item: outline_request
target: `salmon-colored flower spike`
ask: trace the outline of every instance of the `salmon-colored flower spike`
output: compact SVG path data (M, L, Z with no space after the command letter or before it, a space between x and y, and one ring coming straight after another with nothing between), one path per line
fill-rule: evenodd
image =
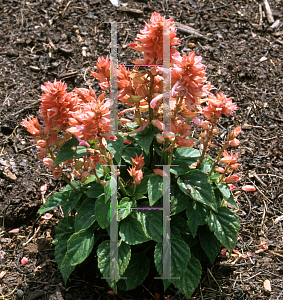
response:
M135 169L137 170L142 169L142 168L144 165L144 158L142 153L138 158L138 156L136 152L136 157L135 159L131 158L132 161Z
M171 83L173 87L179 81L179 86L177 89L178 93L182 93L178 96L185 96L185 102L188 109L193 109L198 103L200 98L206 96L209 92L211 88L210 82L206 86L204 83L206 82L205 71L206 66L201 63L202 57L200 56L195 56L195 52L192 52L188 55L181 56L180 53L176 53L173 55L174 65L171 72Z
M135 167L130 167L128 171L130 175L134 180L135 184L138 185L140 184L143 177L143 173L141 169L137 170L136 171Z
M97 69L99 72L100 73L92 72L91 70L91 73L94 77L100 81L100 87L105 90L110 88L109 84L110 78L110 62L108 56L108 54L106 58L100 57L98 59L97 64L96 62Z
M203 108L201 113L209 120L212 120L215 115L216 118L220 118L221 114L222 114L228 117L232 115L235 110L237 110L237 106L236 104L232 102L232 98L231 97L227 99L225 95L223 93L219 92L215 97L213 94L209 94L208 97L208 103L207 107ZM237 126L237 129L235 129L235 134L237 135L239 134L241 130Z
M104 137L106 139L115 141L117 139L116 135L109 133L115 129L110 125L114 122L110 118L110 107L112 104L112 100L108 99L107 101L104 97L106 93L102 93L96 100L94 97L86 104L80 106L78 110L71 112L72 117L69 120L70 127L66 131L77 136L81 139L86 141Z
M32 118L28 117L28 120L24 119L22 120L21 125L25 127L26 127L28 132L35 136L40 136L42 135L42 131L41 127L37 118Z
M136 50L143 53L144 59L138 59L133 62L139 64L154 64L158 63L162 64L163 60L163 29L165 25L165 28L168 32L170 29L170 46L174 46L180 44L179 40L176 36L176 28L173 22L173 18L166 19L156 12L151 15L150 23L145 25L145 29L141 30L136 39L140 44L136 43L130 43L131 47ZM171 48L171 55L176 52L176 48Z
M69 93L66 92L67 85L55 79L54 83L48 82L44 83L44 86L41 86L41 88L44 93L41 98L41 107L39 111L40 112L40 116L43 120L45 127L44 131L45 135L52 134L58 132L67 127L68 122L69 112L72 111L77 103L77 99L75 94L73 92Z
M227 151L224 150L223 154L223 158L220 161L226 164L235 164L237 160L238 156L238 153L235 155L234 156L231 149L231 153L230 156L227 152Z

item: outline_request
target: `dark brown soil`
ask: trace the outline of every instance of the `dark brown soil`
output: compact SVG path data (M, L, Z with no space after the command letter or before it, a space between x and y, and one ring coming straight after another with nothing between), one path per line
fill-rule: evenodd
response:
M106 282L100 279L100 274L93 274L94 267L89 263L75 272L65 287L55 261L51 242L59 215L54 215L52 219L39 225L42 220L37 212L42 202L40 187L45 183L49 186L45 197L65 186L64 182L54 180L37 157L37 151L24 127L20 126L20 121L28 115L37 116L41 94L40 86L46 81L64 80L70 87L98 87L89 71L93 70L97 57L109 54L110 38L110 25L102 22L114 20L126 23L119 24L119 60L130 62L133 51L124 46L133 41L135 36L154 11L197 29L204 37L200 37L179 33L184 38L178 50L187 52L192 50L203 57L212 84L227 95L233 97L239 108L235 116L222 122L223 132L232 126L239 125L244 126L239 147L241 167L242 184L255 184L258 190L253 193L246 193L240 190L235 191L239 208L237 212L241 220L240 239L235 252L231 256L219 255L216 263L203 268L203 279L192 299L283 299L283 243L282 218L278 219L283 213L283 161L282 157L283 121L283 67L283 8L281 0L269 0L274 19L282 21L277 28L271 28L260 5L262 1L250 0L223 1L219 0L169 0L131 1L122 0L123 6L116 8L107 0L0 0L0 214L2 230L0 234L0 299L48 299L67 300L112 299ZM157 291L164 300L161 284L156 281L150 280L134 292L120 293L114 299L153 299ZM169 288L166 294L173 299L184 299L176 290ZM261 242L265 242L269 249L255 253ZM263 286L267 279L271 284L271 291L267 291ZM24 255L30 260L24 266L20 262ZM7 232L18 227L20 232L14 234ZM33 239L27 242L40 227Z

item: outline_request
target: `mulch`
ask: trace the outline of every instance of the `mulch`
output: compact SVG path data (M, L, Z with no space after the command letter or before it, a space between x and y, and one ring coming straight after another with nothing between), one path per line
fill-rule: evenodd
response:
M52 219L43 221L37 212L43 201L39 186L47 183L48 189L45 198L64 187L64 182L54 180L37 157L37 152L29 135L19 122L28 115L37 116L40 103L41 92L40 85L47 81L62 80L66 82L70 91L75 87L99 87L90 73L94 68L98 56L106 56L110 49L110 20L121 22L118 27L119 61L129 63L134 53L127 45L134 40L135 36L154 11L167 16L184 25L188 25L197 32L193 34L178 30L182 41L178 49L181 53L195 52L203 57L209 79L216 88L234 99L240 109L232 118L223 118L220 129L219 145L229 129L238 125L242 126L241 143L238 149L241 166L239 173L243 179L239 185L252 184L258 188L254 193L243 192L240 188L234 192L239 207L237 213L242 221L238 243L233 254L219 254L214 265L205 265L200 286L191 299L283 299L283 203L283 161L282 157L283 119L282 101L283 89L283 8L281 0L268 0L276 25L269 24L261 1L249 0L222 1L218 0L149 0L123 1L118 9L107 0L29 0L0 0L0 217L2 230L0 234L0 299L20 299L31 300L40 299L75 300L104 299L155 299L154 293L159 293L162 300L167 294L173 299L184 299L176 289L170 287L164 296L161 283L150 278L138 289L112 296L107 293L110 289L97 272L91 259L76 270L65 287L54 258L54 249L51 242L54 235L54 228L60 217L55 211ZM24 256L28 258L28 264L22 265L21 260ZM8 233L13 229L18 229L18 233Z

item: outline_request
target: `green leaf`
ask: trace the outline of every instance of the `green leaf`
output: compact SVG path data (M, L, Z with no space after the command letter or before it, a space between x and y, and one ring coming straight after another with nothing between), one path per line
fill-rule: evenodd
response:
M70 274L74 271L75 267L71 266L70 265L63 268L62 269L61 265L67 252L67 242L70 237L74 232L74 219L76 219L72 216L68 216L60 220L55 228L55 238L53 242L54 245L55 243L55 250L54 255L59 268L64 280L65 285Z
M69 207L73 207L69 210L68 206L66 210L67 213L64 212L67 216L69 213L73 208L79 200L82 194L76 192L72 189L70 185L67 185L63 190L50 196L48 199L42 206L39 210L39 213L42 214L58 206L63 205L69 200L71 199L70 205L68 204ZM72 181L72 185L77 189L80 190L80 186L78 182L76 181ZM78 197L78 199L75 198ZM72 204L75 203L74 205Z
M208 222L209 229L214 232L214 234L217 238L225 247L225 248L231 252L234 247L236 246L237 242L238 233L240 226L239 221L239 217L235 213L231 211L226 207L219 207L217 212L211 212Z
M128 279L122 279L117 282L119 289L124 290L131 290L135 288L141 284L145 279L147 276L149 272L150 267L150 263L148 259L144 253L133 253L128 267L122 277L126 277Z
M135 200L137 200L146 199L147 197L140 193L135 193Z
M131 212L131 208L133 207L136 207L137 205L136 201L133 199L128 198L130 197L125 197L121 199L118 206L118 219L119 221L126 218Z
M185 267L185 273L181 275L179 280L174 280L173 282L174 286L182 292L187 299L190 299L193 293L194 293L200 282L202 270L200 262L194 257L192 256L189 263L188 264L186 269Z
M142 223L144 232L146 233L146 235L151 237L154 241L158 242L162 241L163 227L163 221L162 217L163 215L161 210L145 210L137 213L138 217L138 220Z
M148 185L148 195L150 206L153 206L155 202L159 200L162 197L163 193L163 177L159 175L153 175L149 178L148 182L147 187Z
M170 240L171 246L171 277L179 277L183 274L185 270L185 266L189 263L191 256L190 249L187 244L183 241L182 240L174 238ZM160 276L162 276L163 270L163 257L162 248L163 242L160 242L156 244L154 254L154 262L157 270Z
M186 209L188 206L191 198L187 195L182 192L176 184L172 186L171 187L171 215L175 215Z
M222 182L218 182L220 183L217 183L217 187L218 187L223 196L224 200L231 204L235 207L238 208L238 207L234 199L233 194L232 194L228 185Z
M86 198L80 207L75 217L75 231L77 232L81 230L82 229L87 229L94 223L96 219L95 212L95 200L92 198Z
M173 164L175 160L181 160L186 162L188 166L189 166L197 161L200 157L200 151L194 148L190 147L183 147L181 148L177 148L174 154L175 159L172 161L172 165Z
M65 196L67 199L65 203L63 205L63 211L65 216L69 215L69 214L75 206L76 206L80 199L82 195L81 193L77 193L72 190L73 191L68 191Z
M119 234L123 241L127 243L127 244L134 245L149 241L151 239L146 236L146 235L143 229L142 225L132 213L125 219L121 221L120 226Z
M122 126L124 126L132 130L133 130L139 127L136 123L130 122L127 123Z
M210 214L210 210L205 206L201 203L195 201L194 203L191 202L187 208L186 213L189 222L189 226L192 236L195 238L197 231L199 225L205 225L208 218Z
M85 156L87 153L87 149L89 148L82 146L78 146L79 144L79 142L77 138L73 137L73 138L64 144L59 150L53 165L59 164L59 163L67 161L67 160L79 158ZM73 147L77 148L75 149L77 150L73 150Z
M210 207L214 210L217 211L217 207L216 205L215 198L211 184L207 175L198 170L191 170L191 171L184 175L178 178L177 182L180 188L186 195L190 195L194 200L204 204Z
M110 180L107 180L105 185L104 186L105 202L106 203L110 200L111 188L111 180L115 180L115 179L111 177Z
M104 186L99 183L95 182L96 183L93 183L87 191L86 193L89 198L97 198L102 194L104 193Z
M220 251L221 245L217 238L215 236L208 228L209 227L201 226L203 227L199 227L198 234L200 244L202 248L212 264L214 263L215 259L219 253Z
M104 193L100 196L99 196L95 203L95 213L98 223L102 229L104 229L110 225L110 200L107 201L107 203L105 203Z
M87 229L83 229L78 232L73 234L69 239L67 243L67 251L63 261L61 265L61 269L62 268L69 266L75 266L81 263L88 257L92 250L94 245L94 232L93 228L89 228Z
M64 191L60 191L50 196L48 199L42 206L39 210L39 214L42 214L56 207L64 204L67 200L64 194Z
M98 267L104 278L105 277L110 277L110 240L106 240L101 243L98 247L97 251L98 261ZM131 257L131 247L122 241L123 242L119 243L118 250L118 258L119 276L122 276L126 270L129 264ZM117 293L117 289L116 282L119 280L111 279L110 278L106 280L113 290Z
M125 147L122 152L122 157L126 162L127 163L131 165L133 164L131 158L135 159L136 157L136 153L139 157L142 153L142 149L138 147Z
M174 159L172 162L172 165L174 165L170 167L170 171L172 174L180 176L186 174L190 169L188 165L189 164L184 163L184 160L179 159L179 160Z
M121 154L125 146L123 140L123 138L121 136L117 135L117 140L115 141L107 140L107 150L111 153L112 150L113 152L114 158L117 164L121 164Z
M207 159L206 157L202 163L201 167L201 171L204 173L206 173L210 172L211 169L214 162L214 161L211 157L207 157Z
M148 175L144 176L141 182L141 184L137 185L136 188L136 195L139 194L147 194L148 190L148 182L152 175Z
M147 156L149 154L149 150L152 142L154 138L154 132L149 129L145 129L144 131L135 135L135 139L138 145L143 149Z

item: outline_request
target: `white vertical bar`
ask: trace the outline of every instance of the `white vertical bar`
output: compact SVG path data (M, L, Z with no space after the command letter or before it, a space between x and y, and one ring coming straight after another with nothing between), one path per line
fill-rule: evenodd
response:
M118 22L115 21L111 22L111 45L110 62L111 66L110 71L110 85L111 97L113 101L113 103L112 107L111 114L112 119L114 119L114 123L115 133L118 134L118 117L117 119L118 113L118 91L117 76L118 62L118 58L117 56L118 52L117 41L118 43L117 34L117 23Z
M110 278L118 280L119 278L118 254L118 227L117 206L117 166L115 166L117 165L111 166L111 175L110 188L111 194L110 215Z

